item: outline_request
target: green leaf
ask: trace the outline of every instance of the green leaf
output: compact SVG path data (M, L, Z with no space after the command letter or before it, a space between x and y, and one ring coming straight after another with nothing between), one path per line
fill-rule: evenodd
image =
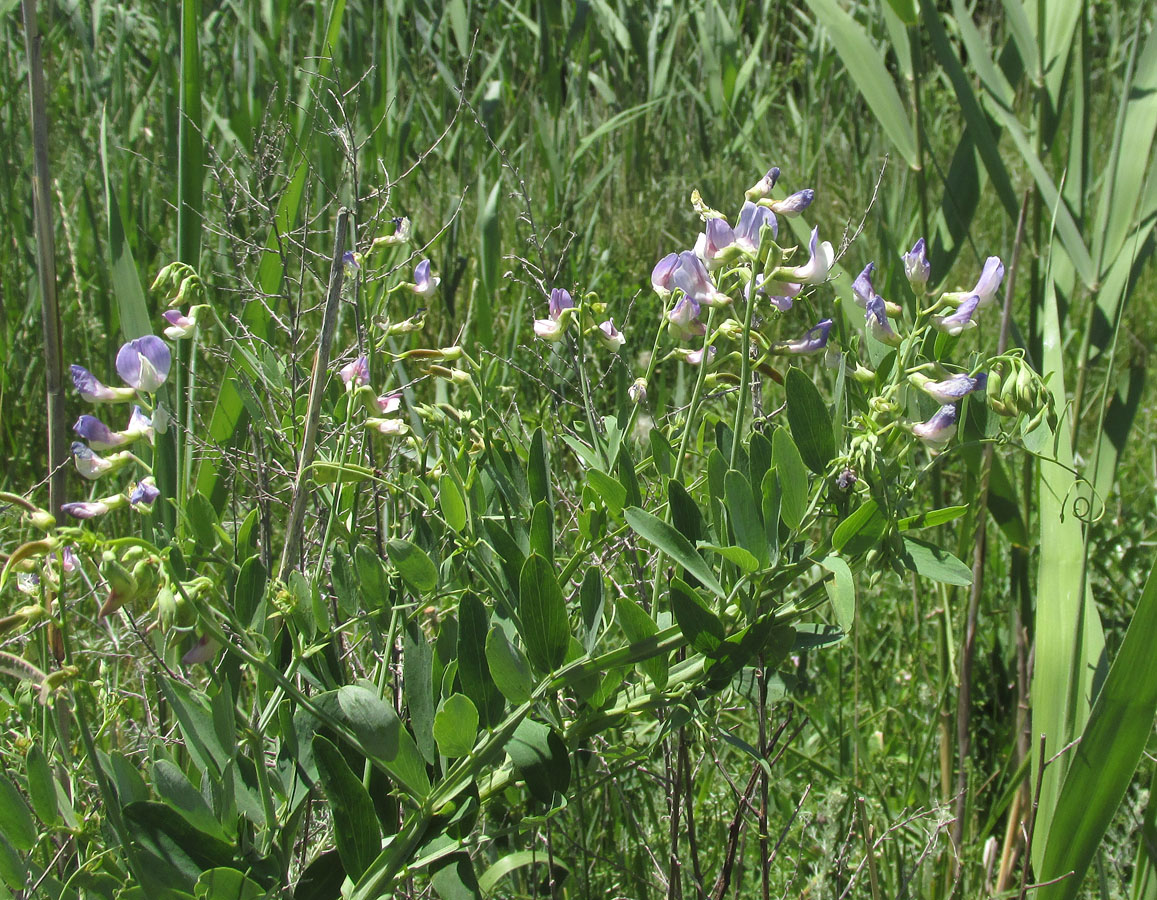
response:
M524 867L535 865L547 866L551 861L551 857L545 857L540 850L522 850L507 854L496 861L479 877L479 886L484 894L490 895L501 880L510 873ZM564 863L556 856L553 860L555 867L560 868L565 872L569 871Z
M884 63L884 54L872 41L861 26L833 0L806 0L819 23L826 27L834 45L851 78L891 141L908 164L914 168L918 165L916 141L909 117L895 84ZM903 5L911 7L911 0ZM898 8L896 12L905 18Z
M411 620L406 622L403 632L403 692L417 748L427 763L432 764L436 761L437 753L433 735L433 725L435 710L433 679L433 653L429 642L422 628L416 621Z
M195 883L194 892L198 900L261 900L267 896L267 892L258 884L236 869L225 867L220 867L204 871Z
M527 479L532 506L544 502L549 509L552 505L551 494L551 486L548 456L543 428L537 427L531 438L527 468Z
M540 555L532 553L523 566L520 576L520 593L519 608L523 637L531 663L542 672L551 672L561 664L565 658L570 633L565 602L551 564Z
M659 631L657 623L641 606L629 597L621 595L614 600L619 622L632 648L652 642ZM665 654L650 656L639 663L640 669L654 682L656 689L661 691L666 687L668 679L668 662Z
M590 567L584 577L580 591L580 603L585 634L585 649L589 654L600 636L603 618L604 598L602 575L596 567Z
M879 510L877 502L870 498L838 524L832 535L832 549L851 557L875 546L887 530L887 520Z
M174 815L170 807L162 803L145 801L128 804L123 810L125 825L132 839L159 858L157 864L164 864L166 880L172 874L187 884L190 890L205 869L230 866L234 860L234 846L195 829L183 816Z
M496 726L502 717L504 706L503 696L495 682L489 666L485 648L489 629L489 616L481 600L474 593L467 591L459 602L457 651L458 673L463 692L474 703L483 727Z
M744 572L750 574L759 571L761 567L760 561L746 549L736 546L718 546L701 540L697 545L698 549L711 551L718 554L738 567Z
M691 587L679 579L673 579L671 583L671 607L674 618L684 636L694 650L707 655L713 653L725 638L725 630L723 624L715 614Z
M50 825L57 824L60 820L57 798L57 783L47 759L39 744L34 743L29 748L25 762L28 791L33 810L43 823Z
M566 746L558 734L544 724L525 718L517 727L512 737L505 746L505 750L524 779L532 795L545 804L551 804L555 790L564 794L570 784L570 763Z
M896 15L905 25L915 25L918 20L918 12L916 0L888 0L889 4Z
M530 699L534 682L529 663L524 655L509 639L505 631L501 626L495 625L490 629L485 642L485 653L491 676L503 696L513 704L522 704Z
M674 527L693 545L703 538L703 528L702 515L697 505L682 483L670 478L667 483L669 504Z
M631 506L639 506L642 502L642 498L635 468L626 444L622 444L617 459L617 468L619 480L625 488L626 494L625 504Z
M1138 602L1120 648L1093 707L1059 793L1047 839L1039 882L1054 882L1038 889L1035 895L1042 900L1070 900L1078 895L1084 876L1127 791L1150 736L1157 707L1157 655L1152 651L1157 639L1157 568L1153 569Z
M553 564L554 558L554 525L552 508L544 501L540 501L535 506L532 513L530 525L530 545L531 551L543 557Z
M968 506L953 506L933 510L913 516L902 519L897 522L897 530L906 531L915 528L921 528L932 527L956 520L966 514L969 508Z
M377 610L386 607L389 601L389 587L383 562L376 552L364 544L357 544L354 553L355 566L360 583L360 594L362 602L368 609Z
M0 832L17 850L28 851L35 846L37 839L37 831L32 813L20 792L4 775L0 774Z
M834 433L830 414L818 389L811 378L798 368L793 367L788 371L785 381L787 405L787 415L793 437L803 461L814 473L822 475L835 454Z
M752 433L749 440L748 453L749 457L748 470L749 483L753 488L758 488L762 483L767 471L772 467L773 447L771 440L761 432L756 431Z
M856 607L856 593L853 575L846 561L841 557L829 555L820 561L820 565L834 575L833 582L826 582L827 591L836 615L837 622L842 630L848 631L854 622Z
M792 532L799 528L807 509L808 499L809 477L806 467L798 449L787 429L777 428L773 435L773 465L779 474L782 493L780 516L784 522Z
M393 707L372 690L359 684L343 685L336 693L337 707L334 711L341 721L349 727L367 753L382 762L394 759L398 753L401 727L400 721Z
M340 546L334 546L331 570L331 580L339 611L347 619L352 618L357 615L359 606L358 587L352 568L350 557Z
M381 832L372 801L360 778L354 774L339 749L322 735L313 737L313 752L317 764L322 787L329 802L337 848L347 875L356 882L382 851Z
M725 485L728 512L739 545L750 552L758 561L761 568L766 568L770 558L768 543L760 516L751 487L746 477L738 470L729 470L726 476Z
M153 785L160 799L189 822L196 829L222 841L227 841L227 836L202 795L191 783L183 771L168 759L159 759L154 764L152 770L152 779Z
M636 506L625 510L625 518L632 529L642 537L657 547L699 580L701 584L717 596L724 597L726 593L720 584L711 568L682 534L670 525Z
M430 558L420 547L410 541L399 539L392 539L387 542L387 552L391 561L407 585L418 594L430 593L436 588L438 579L437 570Z
M600 470L592 468L587 471L587 481L595 491L602 499L608 510L613 516L620 516L626 500L627 491L618 481Z
M949 552L932 544L909 537L903 537L904 554L900 560L909 570L935 581L960 586L969 586L972 582L971 568Z
M267 579L267 572L258 555L252 555L241 566L234 589L234 608L238 617L243 624L255 626L259 625L254 620L264 596Z
M453 477L445 472L439 480L439 504L443 517L451 528L460 534L465 527L467 520L467 513L464 499Z
M444 700L435 716L434 725L434 735L440 754L450 758L459 758L469 755L473 748L478 735L479 715L476 706L465 694L455 693Z

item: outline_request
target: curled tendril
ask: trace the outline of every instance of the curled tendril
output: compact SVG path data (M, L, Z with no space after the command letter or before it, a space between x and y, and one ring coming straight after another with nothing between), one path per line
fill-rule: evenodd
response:
M1066 494L1062 509L1066 504L1071 506L1072 514L1081 522L1086 525L1092 525L1097 523L1103 518L1107 511L1107 504L1096 490L1094 485L1086 478L1078 476L1068 490ZM1095 499L1099 504L1095 515L1093 515ZM1087 493L1083 490L1078 490L1083 486L1087 487Z

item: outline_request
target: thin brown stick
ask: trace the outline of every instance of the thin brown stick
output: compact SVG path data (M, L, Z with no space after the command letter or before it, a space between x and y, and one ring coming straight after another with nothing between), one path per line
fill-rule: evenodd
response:
M62 504L66 502L67 478L66 466L69 454L66 432L62 339L56 288L55 242L51 204L46 95L41 47L42 38L38 26L36 0L23 0L22 9L25 31L31 111L34 174L32 183L37 252L37 266L40 289L46 370L46 397L48 433L49 510L59 516Z
M328 378L331 345L340 303L344 269L343 259L349 211L344 207L339 210L325 311L312 373L304 439L298 467L291 510L278 577L285 582L291 571L298 566L301 547L301 532L308 495L307 483L315 452L323 390Z

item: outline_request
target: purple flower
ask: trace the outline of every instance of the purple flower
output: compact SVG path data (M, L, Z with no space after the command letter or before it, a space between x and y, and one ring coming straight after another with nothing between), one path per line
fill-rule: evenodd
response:
M839 490L846 491L855 485L858 479L856 472L849 467L845 467L837 478L836 485Z
M986 261L981 275L971 293L978 297L978 306L983 309L994 302L996 292L999 288L1004 276L1004 266L999 257L991 256Z
M415 281L411 288L414 293L422 297L432 296L440 281L440 276L430 274L431 265L430 260L424 259L416 267L414 273Z
M78 441L72 443L71 450L77 470L81 476L88 480L94 480L114 469L114 464L95 453L86 445Z
M878 295L874 293L866 303L866 326L868 331L877 341L892 346L900 345L901 339L889 324L885 308L885 301Z
M545 319L538 319L534 321L534 330L537 337L550 342L556 342L561 340L570 321L577 313L571 294L565 289L553 288L550 294L548 308L549 317Z
M979 306L980 300L979 296L974 294L965 299L953 314L944 316L932 316L932 323L937 329L953 336L959 335L962 331L977 326L972 317Z
M363 385L368 384L369 380L368 359L363 355L358 357L353 361L340 369L339 373L347 390L354 390Z
M683 251L679 256L679 265L673 276L674 283L690 298L694 300L696 307L700 305L711 306L722 306L731 302L731 298L717 290L704 263L694 251ZM698 315L698 307L693 315Z
M973 377L960 373L940 381L934 381L918 372L909 376L909 381L934 399L943 404L948 404L961 399L968 394L977 391L984 390L987 382L987 373L982 372Z
M160 494L159 490L151 477L146 477L137 484L129 495L129 502L135 508L139 508L142 506L151 506Z
M802 290L802 284L773 281L766 278L760 273L756 273L751 281L745 287L745 298L751 300L752 287L754 283L756 293L765 295L773 307L782 312L790 310L793 305L793 300Z
M671 333L676 339L685 340L698 336L702 336L705 332L705 325L697 319L701 311L699 303L690 295L684 295L668 313L667 316Z
M395 437L406 435L409 431L409 427L401 418L381 418L371 417L366 419L365 425L376 430L383 435Z
M945 404L926 422L912 426L912 432L929 448L939 450L948 444L956 433L958 412L954 404Z
M676 348L672 353L688 365L698 366L702 362L703 356L703 348L692 350L685 348ZM714 359L717 353L717 347L711 346L708 350L708 360L710 361Z
M651 276L652 287L659 296L664 298L670 295L674 287L673 276L676 269L679 264L679 255L675 253L669 253L654 266Z
M809 284L818 284L826 281L831 267L834 262L834 250L830 242L825 241L821 243L818 240L818 227L813 229L809 243L810 256L808 262L802 266L780 268L774 274L776 279Z
M698 236L694 250L695 254L705 263L708 270L714 270L720 268L732 254L726 252L736 244L736 237L735 232L725 219L715 216L707 220L704 231Z
M376 399L376 404L380 412L387 415L397 412L400 408L402 400L402 393L394 393L380 396Z
M65 575L71 575L77 570L79 563L71 545L65 545L62 551L62 555L61 559L62 569Z
M757 201L767 196L774 187L780 175L780 169L772 166L759 182L745 192L745 199L752 201Z
M825 319L807 331L802 338L793 341L781 342L773 345L773 351L780 354L803 355L810 355L825 349L833 323L832 319Z
M915 291L921 291L929 280L931 267L926 255L925 239L921 237L915 243L911 250L902 256L906 276Z
M103 501L89 501L87 502L74 502L63 504L61 510L72 517L80 519L89 519L106 514L111 508Z
M734 230L734 244L750 254L758 253L760 245L760 231L765 224L771 228L773 239L778 237L778 223L774 214L768 209L746 200L741 209L737 223Z
M153 334L127 341L120 349L116 359L116 369L123 381L135 389L147 393L153 393L165 382L171 365L171 354L167 344Z
M74 364L70 368L72 378L75 388L84 400L94 403L109 402L116 402L130 400L135 397L135 391L130 388L114 388L106 386L84 367Z
M145 415L139 406L134 405L129 422L125 430L119 433L130 442L140 437L147 437L152 440L153 423L151 419ZM163 408L158 408L157 413L158 419L163 412Z
M346 250L342 258L343 266L347 272L357 272L360 268L360 255L352 251Z
M163 311L162 316L170 325L164 329L165 336L172 340L177 340L189 337L194 333L197 323L196 311L200 308L194 307L187 316L183 314L177 308Z
M804 189L794 193L781 201L773 201L770 205L770 209L775 213L790 217L797 216L814 201L814 189Z
M875 262L869 262L855 279L851 287L858 305L865 308L870 298L876 295L872 281L875 266Z
M605 346L612 351L616 351L624 345L625 341L625 337L615 326L611 318L599 325L597 331L597 335Z
M128 443L129 439L124 434L112 431L97 417L88 414L84 414L79 417L74 425L74 430L82 439L87 440L92 447L98 450L108 450Z
M216 653L217 645L208 635L204 635L182 656L181 661L184 666L208 663Z
M628 395L632 403L638 404L644 402L647 397L647 382L645 378L639 376L628 389Z

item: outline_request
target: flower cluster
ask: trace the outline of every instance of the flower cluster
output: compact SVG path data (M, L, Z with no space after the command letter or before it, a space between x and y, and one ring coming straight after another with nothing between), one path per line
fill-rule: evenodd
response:
M158 418L165 417L162 409L150 416L147 411L154 410L153 397L167 379L172 363L171 351L164 341L152 334L126 341L119 350L116 359L116 370L126 387L112 387L104 384L90 371L79 365L71 365L72 382L83 399L93 404L132 403L126 427L116 432L97 416L85 413L79 416L72 428L82 440L72 443L72 454L78 471L86 480L95 480L114 473L131 463L145 469L149 468L128 449L122 449L142 439L151 443ZM159 494L151 475L146 475L123 492L100 499L63 504L62 511L76 518L89 519L127 505L139 510L149 509ZM181 327L166 315L173 328ZM97 451L116 451L105 456Z
M533 326L536 337L549 342L557 342L562 340L571 323L579 320L582 313L587 313L588 323L585 332L591 334L610 351L615 352L624 346L626 339L625 335L616 327L611 317L596 324L594 314L604 312L603 304L596 302L587 303L585 297L581 311L575 303L570 292L565 289L555 288L550 291L548 302L548 318L534 320Z

